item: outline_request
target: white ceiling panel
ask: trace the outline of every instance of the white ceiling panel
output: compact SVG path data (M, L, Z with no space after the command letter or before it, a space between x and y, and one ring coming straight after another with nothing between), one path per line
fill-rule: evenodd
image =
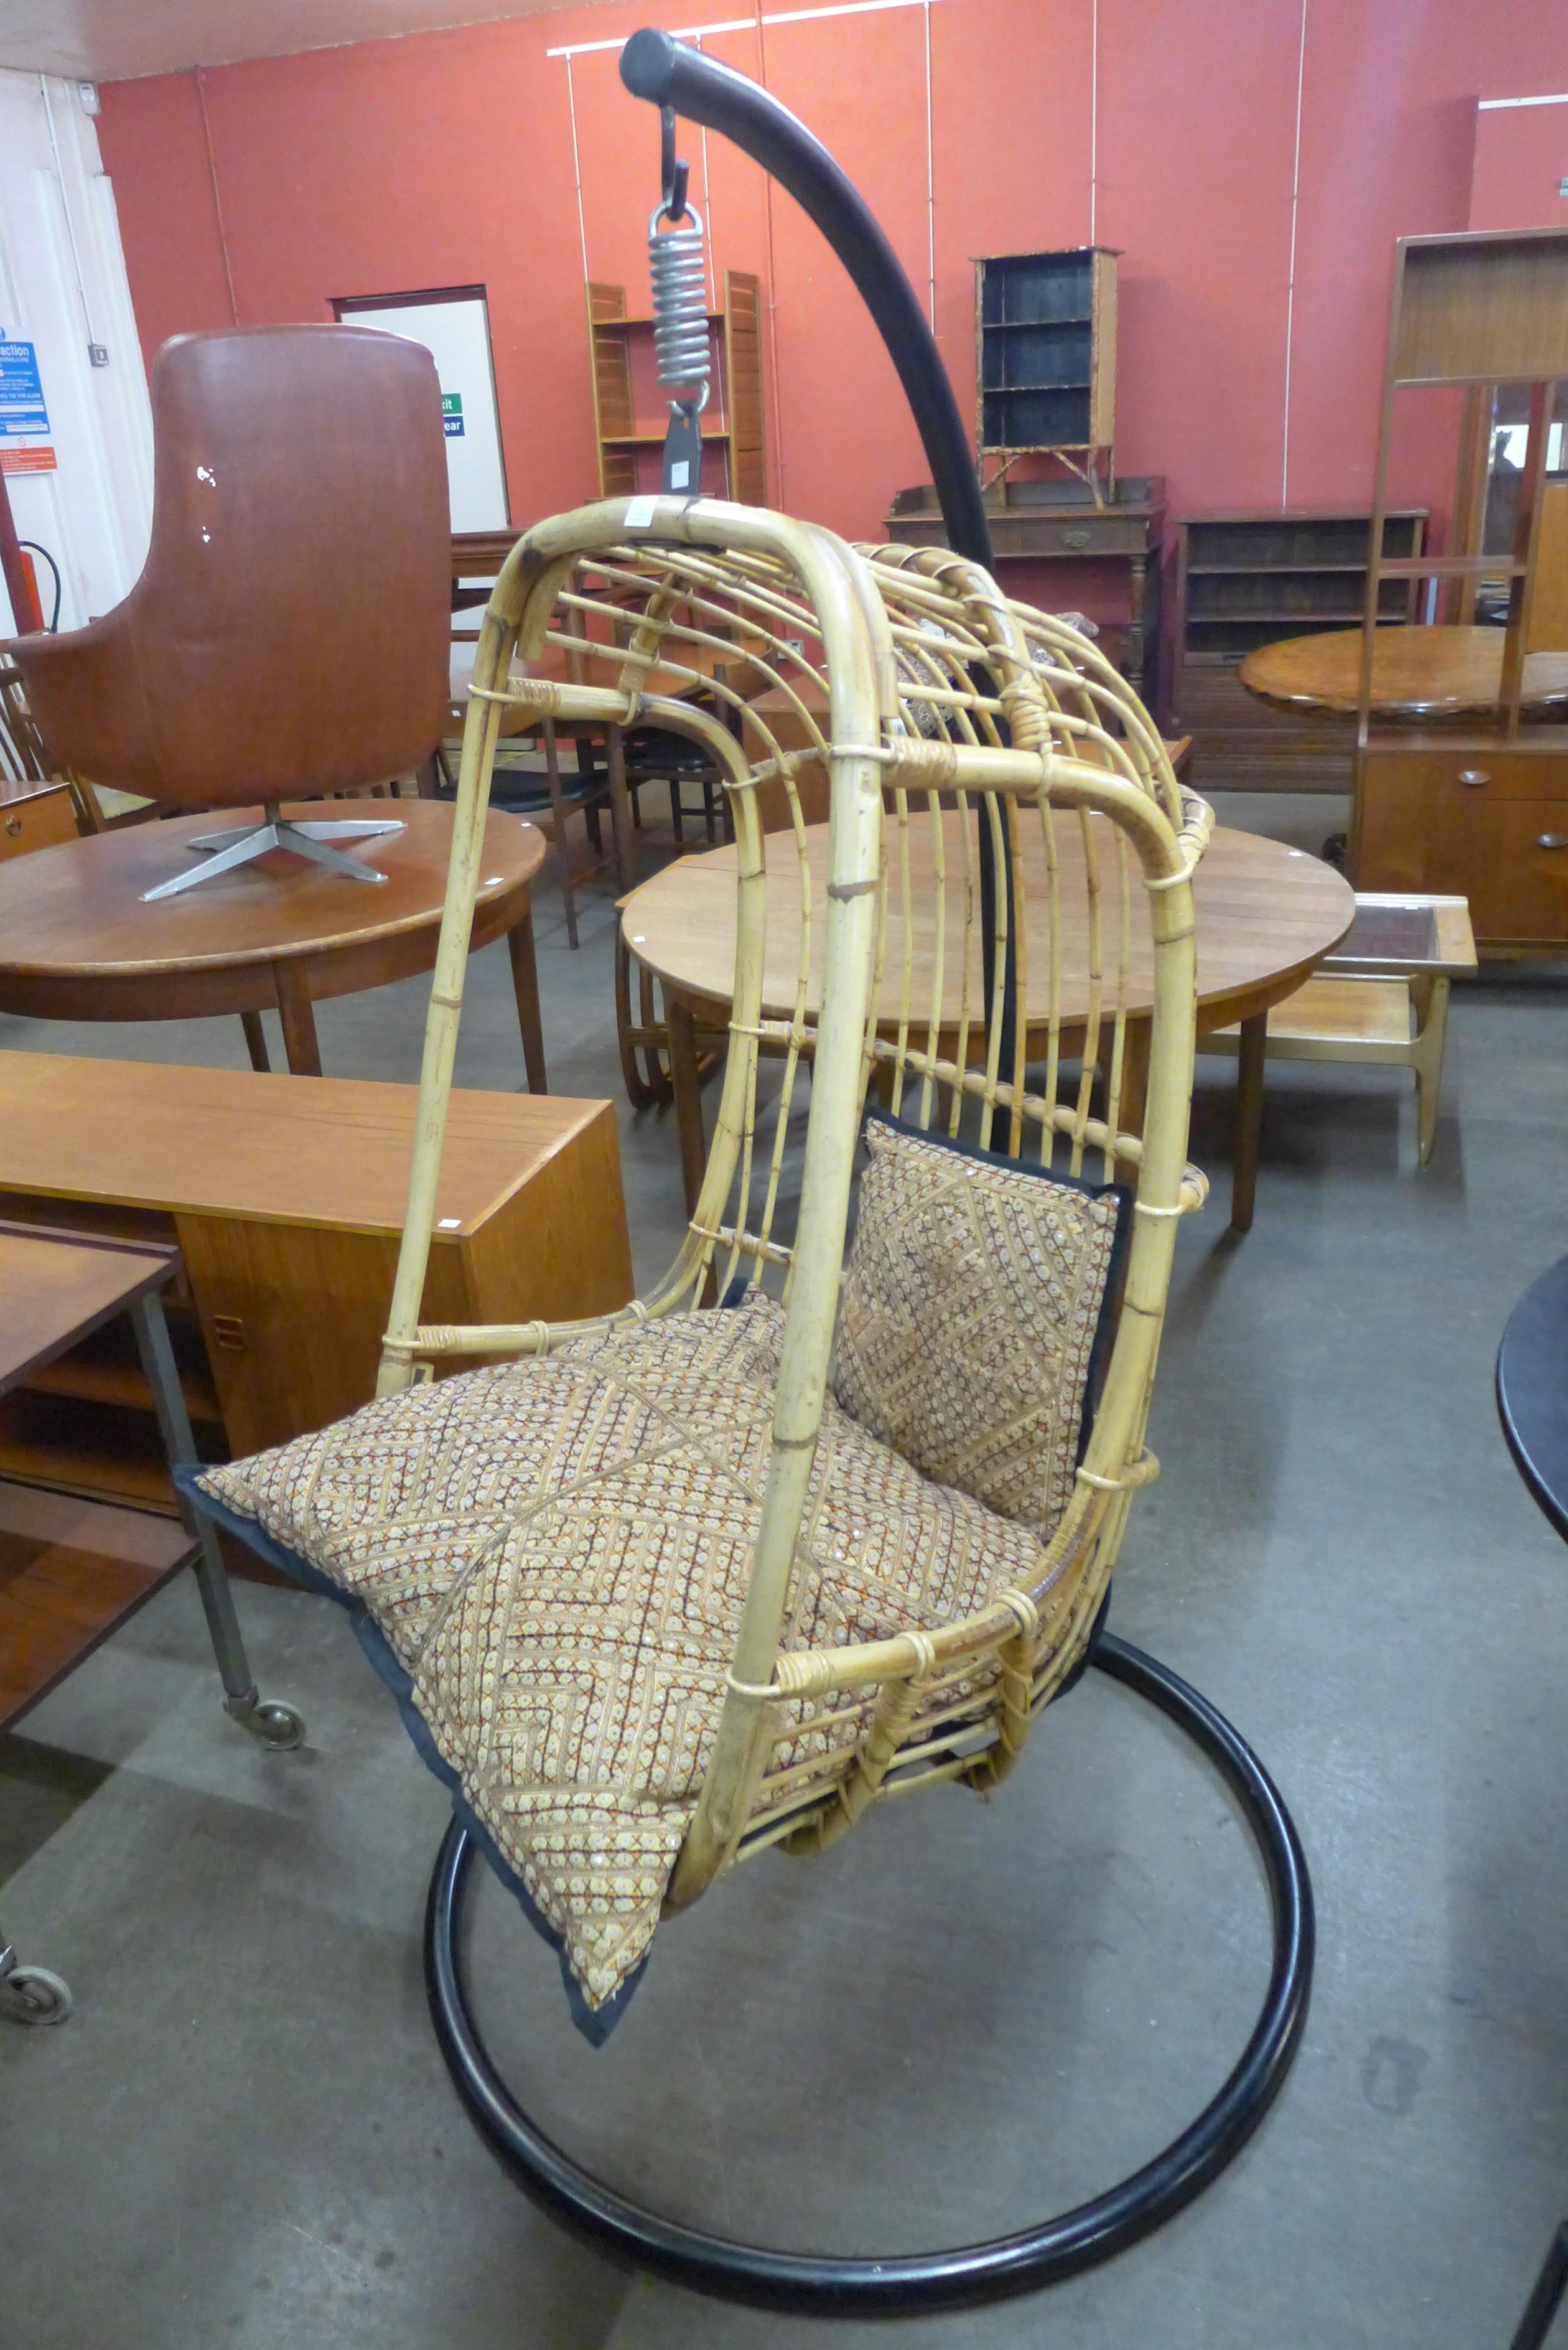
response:
M556 0L0 0L0 67L105 81L185 69L532 14Z

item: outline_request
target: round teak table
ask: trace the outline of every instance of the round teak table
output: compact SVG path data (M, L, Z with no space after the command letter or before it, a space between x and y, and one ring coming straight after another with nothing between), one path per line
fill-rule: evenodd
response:
M141 894L195 861L187 838L215 829L212 812L143 824L64 843L0 865L0 1012L41 1018L115 1021L241 1014L254 1067L269 1068L260 1013L279 1013L289 1068L296 1076L322 1074L312 1003L431 970L434 962L452 838L452 809L435 802L403 800L373 804L398 816L402 830L360 843L355 853L387 877L369 887L279 852L214 877L195 889L148 905ZM530 1091L546 1091L529 894L546 847L538 828L503 812L487 817L482 878L471 937L471 951L506 936ZM324 802L287 806L283 814L299 822L321 818ZM226 812L243 828L251 811Z
M1315 858L1262 837L1218 827L1195 874L1199 1034L1241 1024L1232 1221L1242 1231L1251 1222L1258 1124L1269 1007L1293 993L1346 933L1355 914L1355 896L1342 876ZM737 850L732 846L673 863L625 900L622 920L628 944L663 983L670 1032L670 1059L689 1212L694 1207L706 1159L695 1025L722 1025L728 1017L734 959ZM799 870L793 843L770 838L763 1009L770 1016L788 1018L793 1005L800 914ZM1033 826L1023 832L1029 972L1045 984L1049 903L1039 833ZM1152 1007L1152 942L1146 910L1137 908L1129 946L1128 1055L1136 1060ZM924 942L935 932L930 830L922 825L910 839L916 1003ZM1081 921L1061 935L1062 1018L1068 1026L1087 1009L1087 953ZM897 892L890 894L884 983L889 1021L896 1021L901 962ZM1064 907L1083 901L1068 868L1082 857L1075 827L1063 825L1057 834ZM814 905L826 904L827 826L806 828ZM815 923L806 1017L820 1009L823 925ZM1115 969L1117 952L1116 893L1106 893L1103 966ZM958 1021L960 977L951 955L942 1012ZM950 878L963 870L956 839L946 860ZM962 936L962 915L949 906L949 937ZM981 1002L977 963L971 975L971 1004ZM1141 1114L1129 1100L1123 1116L1135 1129ZM1044 1000L1030 1010L1042 1024L1047 1013Z
M1376 717L1415 722L1490 712L1499 703L1504 629L1482 626L1402 626L1379 629L1375 642L1370 709ZM1258 649L1248 654L1237 671L1241 683L1261 699L1283 711L1318 710L1355 714L1358 708L1364 633L1358 629L1292 638ZM1568 652L1544 651L1527 655L1523 666L1521 709L1537 717L1568 706Z

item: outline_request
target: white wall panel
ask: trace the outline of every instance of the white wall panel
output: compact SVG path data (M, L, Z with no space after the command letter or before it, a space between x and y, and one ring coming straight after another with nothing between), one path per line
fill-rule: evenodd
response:
M0 336L36 344L57 463L53 472L6 476L18 536L47 546L62 571L61 626L74 626L119 602L141 569L151 511L151 436L145 373L132 313L110 186L101 166L94 122L84 113L78 84L0 70ZM0 582L0 635L16 626ZM108 365L94 368L88 354L90 341L108 350ZM47 616L50 598L47 570L38 567Z

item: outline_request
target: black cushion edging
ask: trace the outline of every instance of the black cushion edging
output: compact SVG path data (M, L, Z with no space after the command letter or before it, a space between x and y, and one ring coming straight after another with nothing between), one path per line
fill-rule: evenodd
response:
M867 1127L878 1124L897 1135L941 1149L977 1164L1040 1179L1093 1199L1113 1198L1116 1204L1116 1220L1102 1300L1085 1377L1075 1462L1083 1462L1092 1431L1120 1307L1127 1253L1130 1246L1133 1187L1119 1181L1097 1184L919 1127L871 1105L862 1118L862 1140Z
M609 2002L591 2009L568 1965L560 1939L462 1794L458 1775L441 1754L412 1698L412 1682L362 1598L341 1588L299 1554L276 1542L256 1521L236 1513L201 1489L202 1464L183 1463L173 1467L175 1483L192 1507L248 1547L256 1556L314 1594L327 1597L348 1613L358 1638L372 1667L396 1698L407 1732L424 1763L451 1792L454 1815L483 1852L499 1880L514 1896L527 1920L556 1954L574 2024L593 2047L602 2047L624 2014L647 1967L647 1956Z

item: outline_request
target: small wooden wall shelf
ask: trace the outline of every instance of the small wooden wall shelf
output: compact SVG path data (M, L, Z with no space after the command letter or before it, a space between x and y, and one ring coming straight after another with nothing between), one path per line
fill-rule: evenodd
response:
M980 454L1000 459L1004 469L1022 454L1045 453L1060 457L1092 479L1103 457L1107 473L1113 469L1116 373L1116 251L1098 245L1042 253L980 257L975 262Z
M1239 682L1236 671L1248 652L1279 639L1352 627L1360 621L1365 605L1371 520L1370 509L1237 510L1178 519L1167 732L1193 734L1195 788L1350 792L1354 779L1355 723L1326 713L1286 714L1262 703ZM1425 509L1398 509L1385 516L1384 546L1390 557L1418 556L1424 542ZM1416 615L1417 582L1396 578L1381 587L1379 625L1407 625Z
M654 374L651 313L628 314L623 286L590 281L587 290L600 495L618 497L658 487L668 415ZM726 270L722 276L722 305L708 313L715 362L711 393L701 417L703 492L749 504L766 505L761 321L761 280L753 274Z
M402 1222L417 1098L413 1087L14 1053L0 1054L0 1217L179 1243L184 1274L164 1302L199 1451L218 1461L275 1444L353 1411L372 1396ZM454 1091L424 1311L434 1321L557 1319L608 1310L631 1295L631 1269L613 1109L607 1101ZM115 1322L0 1399L0 1477L171 1514L173 1494L130 1329Z

